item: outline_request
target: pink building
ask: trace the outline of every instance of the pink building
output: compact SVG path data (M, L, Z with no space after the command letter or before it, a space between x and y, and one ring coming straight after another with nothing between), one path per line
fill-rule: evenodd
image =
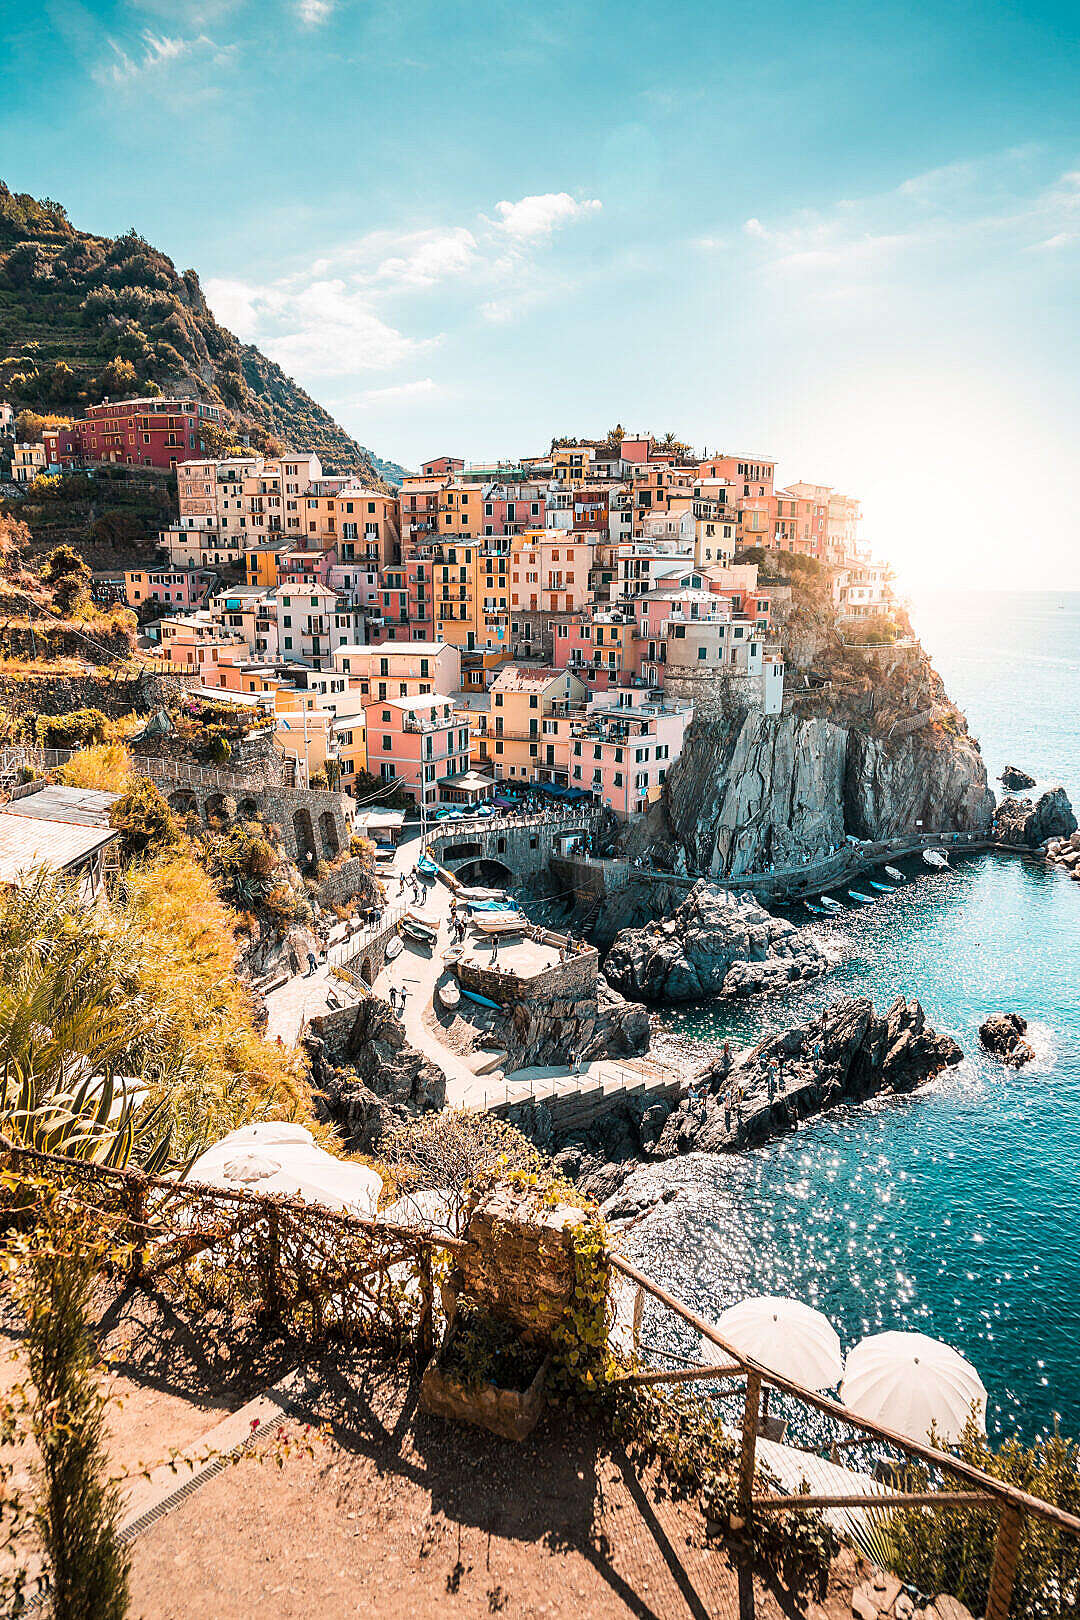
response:
M401 787L417 804L436 805L441 801L452 802L453 779L469 771L469 726L456 722L452 697L436 694L409 697L390 698L365 705L368 768L371 773Z
M693 713L691 703L670 699L659 702L645 689L620 690L617 701L594 701L559 722L567 773L567 785L588 791L623 820L642 811L660 796L667 773L680 753Z
M195 608L203 605L216 578L212 571L199 568L170 567L156 570L141 569L125 571L125 599L128 606L138 609L148 602L154 602L174 607Z

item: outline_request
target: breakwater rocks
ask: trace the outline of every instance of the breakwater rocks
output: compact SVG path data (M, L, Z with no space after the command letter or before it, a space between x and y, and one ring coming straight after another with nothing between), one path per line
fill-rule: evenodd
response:
M1069 871L1074 880L1080 881L1080 832L1074 832L1067 838L1053 838L1047 843L1046 852L1048 861Z
M555 1166L598 1200L611 1199L643 1159L660 1161L693 1152L729 1153L758 1146L794 1130L802 1119L882 1094L907 1094L964 1057L955 1040L930 1028L919 1003L898 997L886 1014L877 1014L868 998L843 998L829 1005L816 1019L767 1038L737 1057L727 1048L696 1076L689 1096L675 1108L663 1102L613 1115L588 1132L555 1144Z
M980 1027L979 1033L983 1045L991 1054L1010 1066L1020 1067L1035 1057L1034 1049L1024 1038L1027 1028L1027 1021L1018 1012L991 1014Z
M1036 779L1017 767L1008 764L1000 774L998 779L1009 793L1013 793L1023 791L1034 786Z
M1069 839L1077 830L1078 824L1064 787L1057 786L1047 791L1034 803L1029 799L1006 798L997 807L994 818L994 834L1001 843L1018 848L1035 849L1053 839Z
M812 935L786 920L773 917L751 896L733 898L717 885L702 878L670 917L618 933L604 961L604 976L622 994L639 1001L688 1001L717 995L736 997L779 988L792 981L816 978L828 969L828 957Z

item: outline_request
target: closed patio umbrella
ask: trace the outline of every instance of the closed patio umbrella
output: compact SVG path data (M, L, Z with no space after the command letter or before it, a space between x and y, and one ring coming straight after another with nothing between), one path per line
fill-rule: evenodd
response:
M865 1338L849 1353L840 1392L841 1401L856 1414L922 1442L934 1426L940 1440L956 1441L975 1407L977 1425L985 1432L986 1390L975 1368L951 1346L921 1333L890 1331Z
M368 1219L375 1216L383 1179L371 1168L339 1159L319 1147L308 1129L288 1122L264 1122L237 1129L205 1151L190 1167L186 1180L234 1190L284 1195Z

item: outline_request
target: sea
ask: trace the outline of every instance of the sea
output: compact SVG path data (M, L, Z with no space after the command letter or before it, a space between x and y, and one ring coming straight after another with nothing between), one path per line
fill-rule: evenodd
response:
M967 1054L963 1063L912 1096L850 1107L804 1123L793 1135L741 1156L693 1155L658 1168L682 1193L628 1235L628 1248L652 1274L709 1316L750 1293L790 1294L823 1310L835 1324L846 1349L867 1334L891 1328L923 1331L954 1345L976 1365L988 1390L988 1427L994 1436L1017 1432L1028 1439L1055 1426L1080 1437L1080 884L1043 864L987 853L964 859L942 874L908 860L904 885L815 927L836 965L824 979L736 1009L712 1004L660 1011L659 1048L702 1058L724 1039L746 1043L806 1018L838 995L866 995L884 1009L898 993L920 999L933 1026L949 1031ZM916 598L911 609L916 629L981 745L992 782L1007 762L1024 768L1042 787L1062 783L1080 805L1080 593L942 593ZM981 1051L977 1027L990 1011L1016 1009L1026 1016L1037 1059L1018 1072L994 1063Z

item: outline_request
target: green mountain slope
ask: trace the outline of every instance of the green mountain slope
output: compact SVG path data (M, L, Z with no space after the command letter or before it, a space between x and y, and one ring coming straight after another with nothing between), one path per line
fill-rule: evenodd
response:
M316 449L327 472L356 471L370 478L395 479L401 470L357 444L327 412L257 348L241 343L212 317L194 269L179 273L170 259L133 231L111 240L75 229L61 204L12 192L0 181L0 396L20 408L69 415L107 395L116 398L148 393L189 393L229 410L235 428L259 448Z

